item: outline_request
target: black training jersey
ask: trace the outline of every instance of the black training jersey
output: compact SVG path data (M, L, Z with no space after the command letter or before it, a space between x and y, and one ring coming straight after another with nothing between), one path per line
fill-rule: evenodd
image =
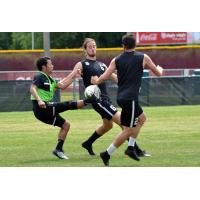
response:
M131 52L124 52L118 56L117 56L115 61L117 70L118 80L118 97L117 95L118 100L133 100L138 101L138 97L141 85L142 78L143 72L143 64L144 54L140 52L133 51Z
M55 80L51 77L47 75L44 75L43 73L39 73L35 75L32 81L32 83L36 85L37 87L46 91L50 91L50 84L53 83ZM50 83L49 82L50 80Z
M82 62L82 76L84 84L85 87L89 87L87 86L92 85L91 82L91 77L94 76L100 76L105 72L106 68L105 64L95 60L91 60L87 59L83 61ZM106 88L106 83L101 83L103 84L98 85L100 89L101 93L101 98L106 100L110 100L109 99Z

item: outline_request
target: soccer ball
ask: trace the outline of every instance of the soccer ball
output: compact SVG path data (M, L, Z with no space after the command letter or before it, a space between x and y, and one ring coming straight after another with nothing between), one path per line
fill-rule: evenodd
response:
M101 92L100 91L99 87L96 85L91 85L89 86L85 89L84 94L86 98L89 98L94 94L99 100Z

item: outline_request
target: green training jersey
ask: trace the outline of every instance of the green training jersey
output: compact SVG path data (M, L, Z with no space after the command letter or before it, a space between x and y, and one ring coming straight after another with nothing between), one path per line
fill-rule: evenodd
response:
M54 91L57 83L56 80L46 74L42 72L39 72L34 78L32 83L36 85L37 87L37 92L42 101L44 101L48 102L52 100L54 95ZM35 100L35 99L31 94L31 100Z

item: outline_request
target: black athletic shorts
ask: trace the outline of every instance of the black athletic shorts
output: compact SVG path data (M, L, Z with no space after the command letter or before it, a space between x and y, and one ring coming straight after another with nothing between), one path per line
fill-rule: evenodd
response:
M121 125L128 127L134 127L136 126L138 122L138 118L143 112L142 108L139 104L138 101L131 101L121 100L117 100L118 105L122 108L121 115Z
M116 107L112 105L109 101L103 100L100 101L100 102L96 104L92 104L92 106L96 112L97 112L101 115L102 119L107 118L105 119L111 120L116 113L117 111Z
M32 101L33 105L33 111L36 118L41 121L47 124L50 124L55 126L62 127L65 121L65 119L60 116L59 113L69 110L72 110L77 109L77 102L72 101L60 102L62 103L54 102L45 102L47 108L40 108L37 101L34 100Z

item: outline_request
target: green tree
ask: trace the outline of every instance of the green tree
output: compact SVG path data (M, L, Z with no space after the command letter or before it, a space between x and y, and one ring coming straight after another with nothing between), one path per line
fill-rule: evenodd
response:
M18 50L25 49L31 49L31 33L25 32L27 33L21 32L13 32L12 35L12 44L11 48L14 49L20 49Z
M84 40L84 38L88 37L93 38L96 40L98 48L99 47L121 47L121 37L126 33L124 32L52 32L50 33L51 43L51 48L80 48Z
M0 32L0 49L6 50L10 49L10 48L12 41L12 36L11 38L12 33L10 32Z
M30 32L13 32L12 35L12 43L11 48L13 49L17 49L21 50L22 49L31 49L32 47L32 33ZM38 32L34 33L34 49L39 49L43 48L43 42L42 33Z
M51 48L57 49L62 48L80 48L84 40L84 38L88 37L93 38L96 40L97 46L101 48L112 47L120 47L121 45L121 37L126 33L124 32L51 32L50 34ZM11 33L3 32L5 33L0 33L0 49L31 49L32 47L32 33L30 32L15 32ZM41 32L35 32L34 35L34 49L42 49L43 47L43 33Z

